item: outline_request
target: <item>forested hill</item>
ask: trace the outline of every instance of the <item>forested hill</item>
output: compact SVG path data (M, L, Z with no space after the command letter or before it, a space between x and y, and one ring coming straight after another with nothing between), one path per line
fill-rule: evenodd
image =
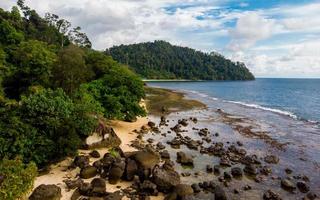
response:
M204 80L253 80L254 78L253 74L247 69L244 63L236 62L236 63L216 53L204 53L190 48L171 45L170 43L163 41L154 41L156 42L151 42L128 45L122 45L113 47L105 51L109 54L117 61L128 65L144 78L151 79L181 79Z

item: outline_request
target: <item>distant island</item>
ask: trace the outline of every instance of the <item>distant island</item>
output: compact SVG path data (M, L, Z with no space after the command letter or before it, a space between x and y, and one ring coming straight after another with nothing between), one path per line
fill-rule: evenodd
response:
M239 62L234 62L215 52L210 53L206 53L189 48L172 45L165 41L153 41L155 42L150 42L126 45L115 46L106 50L106 53L112 56L117 61L123 64L129 65L133 70L145 79L176 79L199 80L253 80L255 79L253 75L243 63Z

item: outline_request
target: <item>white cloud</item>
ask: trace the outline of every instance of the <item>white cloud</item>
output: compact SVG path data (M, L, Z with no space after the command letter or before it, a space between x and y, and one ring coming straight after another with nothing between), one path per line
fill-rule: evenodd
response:
M238 18L236 25L237 26L229 31L229 32L232 39L228 47L230 50L235 51L239 51L247 49L253 46L257 41L261 40L266 39L272 35L274 25L274 21L270 19L267 19L260 15L256 12L248 12Z

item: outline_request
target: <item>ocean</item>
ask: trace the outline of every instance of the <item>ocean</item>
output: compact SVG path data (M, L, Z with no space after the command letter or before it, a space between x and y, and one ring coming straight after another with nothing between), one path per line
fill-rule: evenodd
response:
M147 82L148 86L165 88L184 93L186 98L198 100L206 104L207 108L172 113L167 116L169 123L168 127L162 127L160 132L169 132L166 136L154 133L145 136L145 140L151 138L158 142L166 144L177 136L170 133L170 129L182 118L187 119L194 117L198 118L198 123L186 127L183 136L187 136L195 140L201 140L196 130L207 128L211 132L210 139L214 142L223 142L227 147L240 141L245 145L248 154L253 154L260 158L270 154L278 156L280 160L279 164L272 166L273 178L267 177L260 183L254 185L255 189L234 197L238 199L262 199L261 195L266 188L270 188L280 193L286 199L301 199L304 193L289 193L281 189L279 179L289 176L284 169L291 168L295 177L307 176L310 180L310 186L313 191L320 192L320 109L320 79L269 79L259 78L254 81L205 81L183 82L179 81L173 82ZM206 170L206 165L219 164L219 158L189 149L185 147L180 149L193 156L196 164L192 170L183 168L176 162L176 169L181 173L190 173ZM204 181L217 180L217 176L204 173L203 175L184 178L184 182L189 183ZM242 184L254 184L250 179L243 181L232 182L229 188L231 195L233 189ZM176 157L177 150L167 146L173 161ZM151 121L159 122L159 116L150 117ZM215 137L213 133L219 133L219 137Z
M149 82L149 86L154 86L189 92L197 93L201 96L222 101L228 101L231 103L240 104L244 106L255 108L290 116L294 118L314 122L320 122L320 79L286 79L264 78L259 78L254 81L215 81L193 82Z

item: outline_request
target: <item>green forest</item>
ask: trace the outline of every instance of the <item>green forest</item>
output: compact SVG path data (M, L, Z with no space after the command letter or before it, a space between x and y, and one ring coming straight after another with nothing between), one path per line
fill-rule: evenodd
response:
M106 54L111 56L118 62L129 65L132 69L146 79L177 79L200 80L253 80L254 78L253 74L247 69L244 63L237 62L235 63L219 54L214 52L209 54L189 48L185 47L174 46L167 42L163 41L154 41L156 42L151 42L128 45L124 45L116 46L106 50Z
M100 118L108 119L133 120L138 116L145 116L145 110L139 106L139 102L145 95L142 80L124 65L120 64L104 53L91 49L91 43L86 34L82 32L80 27L73 27L70 22L54 14L47 13L44 17L40 17L36 11L28 7L23 0L19 0L17 4L9 12L0 8L0 125L0 199L17 199L32 187L32 182L36 175L37 168L41 168L68 155L75 155L83 140L95 130Z

